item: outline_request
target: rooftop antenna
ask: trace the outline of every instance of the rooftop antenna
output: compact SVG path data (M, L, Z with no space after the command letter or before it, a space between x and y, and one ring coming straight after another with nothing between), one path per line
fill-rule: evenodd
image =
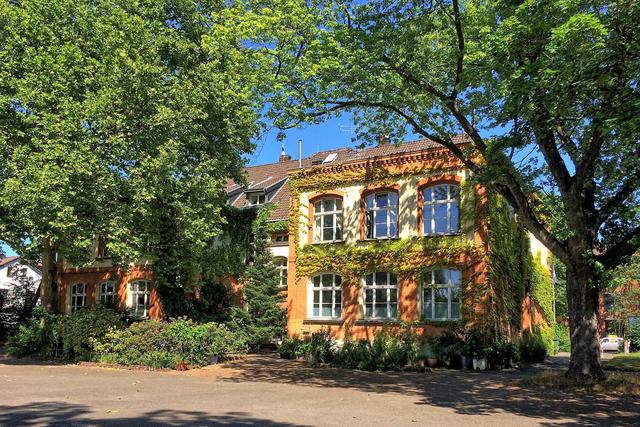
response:
M299 168L302 168L302 139L299 139L298 141L299 161Z

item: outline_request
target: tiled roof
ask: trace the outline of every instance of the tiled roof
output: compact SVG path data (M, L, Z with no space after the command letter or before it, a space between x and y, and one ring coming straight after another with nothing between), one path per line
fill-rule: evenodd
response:
M20 258L19 256L8 256L10 257L0 258L0 267L2 267Z
M276 205L270 216L270 221L283 220L288 218L290 195L288 180L288 172L299 168L299 160L288 160L280 162L249 167L245 168L247 180L247 186L243 191L242 187L231 180L228 181L226 190L230 196L231 204L236 207L243 207L247 203L244 191L261 190L269 191L281 185L272 196L270 201ZM422 139L399 144L386 144L359 150L351 148L340 148L318 152L302 160L302 168L319 167L328 156L335 153L336 155L331 164L341 164L360 161L397 154L405 154L443 147L439 144L429 139ZM451 139L457 144L470 142L466 135L455 135Z

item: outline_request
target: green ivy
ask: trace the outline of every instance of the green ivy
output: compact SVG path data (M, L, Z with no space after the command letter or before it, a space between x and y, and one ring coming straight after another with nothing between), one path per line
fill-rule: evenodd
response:
M279 220L281 221L277 221L267 222L265 226L266 228L267 233L272 234L272 233L276 233L287 232L289 229L289 221L287 220Z

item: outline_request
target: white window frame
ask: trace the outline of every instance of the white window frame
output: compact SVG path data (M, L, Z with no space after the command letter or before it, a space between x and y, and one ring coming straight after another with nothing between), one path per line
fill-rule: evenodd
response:
M128 293L128 309L132 315L142 318L146 318L149 316L150 302L150 283L148 280L140 279L129 282L127 287ZM137 297L139 294L144 295L144 301L142 313L140 313ZM139 291L139 283L145 283L145 291Z
M252 193L247 193L246 196L246 202L247 206L258 206L263 205L267 202L267 198L266 193L262 192L254 192Z
M365 239L382 239L397 238L399 231L399 193L396 191L380 191L368 194L364 197L365 210ZM378 236L375 218L377 212L382 212L386 212L386 216L387 234L382 236ZM389 204L391 194L395 195L396 201L396 205L387 204L387 206L377 207L377 201L379 196L386 195ZM391 225L394 223L391 219L391 212L395 212L395 234L390 235ZM370 207L368 202L371 197L372 199L372 203Z
M333 272L321 272L309 277L308 288L308 318L313 319L340 320L342 317L343 291L342 284L342 276ZM331 291L331 316L322 316L323 298L323 293ZM314 307L316 304L314 297L316 290L319 296L318 307L318 315L314 315ZM330 283L325 283L326 276L331 276ZM315 280L317 277L319 286L315 287ZM337 294L339 294L339 304L337 300Z
M423 235L427 236L432 235L438 235L455 234L459 232L460 212L459 206L460 196L460 187L456 184L436 184L425 187L421 190L423 203L422 212L423 223L422 227ZM435 218L436 206L447 206L447 222L446 231L442 232L435 232ZM435 199L436 189L440 187L446 187L447 195L447 199ZM452 210L455 205L458 215L456 223L452 225ZM427 200L425 192L431 190L431 200ZM452 195L452 188L456 188L458 195ZM427 220L427 209L430 213L430 220ZM431 227L429 231L427 227Z
M423 272L422 301L422 306L421 315L425 320L440 321L461 320L462 317L461 312L462 307L461 294L462 273L460 270L443 268L439 268ZM439 289L447 289L447 317L435 317L435 292ZM452 317L452 289L458 289L458 298L457 302L459 306L459 317ZM435 283L435 271L443 271L446 283ZM451 277L452 272L457 272L460 279L459 283L454 283ZM431 302L430 308L432 313L427 313L429 306L428 302ZM430 299L427 298L427 293L429 293Z
M394 272L372 272L365 275L364 280L364 284L362 294L362 298L363 318L370 320L396 320L398 317L398 306L399 296L398 275ZM386 290L386 316L374 316L377 301L376 300L376 290L381 290L379 289ZM386 274L386 279L384 284L377 284L377 274ZM370 302L367 301L367 290L371 290L372 298ZM371 304L371 315L367 315L367 306ZM392 285L391 277L395 277L395 285ZM395 294L395 303L391 301L391 296ZM395 308L395 315L391 315L393 305ZM371 278L371 285L368 284L368 278Z
M71 314L79 310L87 307L87 284L83 282L78 282L71 285L69 293L69 310ZM82 304L78 304L78 300L82 300ZM79 290L79 286L82 286L82 290Z
M113 305L117 305L117 283L113 280L106 280L98 283L98 300L101 305L107 306L109 304L104 300L110 296L113 298ZM110 285L114 288L110 291L104 289L104 287Z
M285 257L279 256L274 258L274 263L275 263L279 273L279 287L283 288L287 288L288 270L288 259Z
M314 208L313 213L313 243L342 241L343 237L343 199L340 197L324 197L315 200L313 204ZM324 239L324 229L330 227L325 227L325 223L328 217L331 217L333 225L330 229L332 230L332 239ZM329 200L332 201L333 206L331 210L324 210L324 202ZM338 208L338 203L340 207Z

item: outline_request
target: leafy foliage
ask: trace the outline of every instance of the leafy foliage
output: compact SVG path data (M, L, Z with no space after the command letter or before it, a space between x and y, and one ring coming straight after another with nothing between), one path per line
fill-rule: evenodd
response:
M50 313L40 308L35 308L31 317L26 324L19 325L16 334L9 338L7 345L10 354L20 357L34 355L45 357L54 357L58 355L59 347L59 339L57 333L57 326L62 316Z
M270 211L270 207L264 207L257 212L257 217L252 226L253 244L248 255L253 258L240 277L239 281L242 285L243 301L243 307L232 307L230 326L234 331L241 331L246 334L249 345L256 347L269 343L277 336L284 333L285 317L285 311L281 306L283 299L279 285L279 273L268 247L268 235L266 231L265 224Z
M543 362L547 355L547 348L542 338L538 332L533 334L525 334L519 344L520 357L522 361L532 363L539 363Z
M243 156L254 148L251 139L260 129L261 94L268 86L269 75L256 57L244 53L235 17L226 13L227 3L215 1L164 0L151 2L133 1L24 0L0 3L0 134L0 237L20 252L28 248L58 252L73 263L86 263L91 256L87 251L97 233L106 236L108 251L124 264L144 256L156 263L161 294L189 292L195 268L205 248L221 230L221 208L226 202L225 186L229 176L240 182ZM168 305L169 314L185 309Z
M79 310L69 315L60 317L55 328L56 330L56 336L62 344L63 355L67 358L72 359L88 360L92 358L95 343L104 337L111 330L124 328L124 319L123 314L110 309L102 308Z
M103 339L97 341L95 347L98 358L101 362L129 365L142 365L157 368L174 368L178 363L185 362L188 366L195 367L208 365L210 356L224 356L231 352L238 353L246 350L243 341L223 325L212 323L198 324L186 319L174 319L169 322L147 321L138 322L125 329L118 330L114 329L108 332Z

